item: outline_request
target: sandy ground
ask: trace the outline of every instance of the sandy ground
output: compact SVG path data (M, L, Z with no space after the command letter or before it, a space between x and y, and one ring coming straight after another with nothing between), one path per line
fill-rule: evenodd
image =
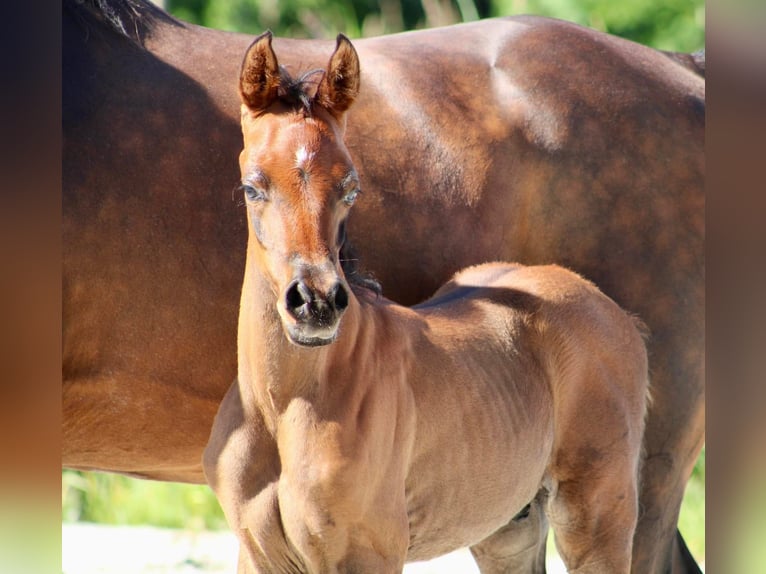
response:
M231 532L194 532L148 527L111 526L82 523L62 524L62 574L235 574L238 548L236 540ZM428 562L408 564L404 570L404 574L478 574L478 570L468 550L460 550ZM564 574L565 570L558 559L550 559L548 566L548 574Z

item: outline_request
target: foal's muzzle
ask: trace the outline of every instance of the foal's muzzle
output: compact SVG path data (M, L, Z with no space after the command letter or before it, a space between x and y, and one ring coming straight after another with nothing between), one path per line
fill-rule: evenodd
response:
M328 289L324 290L312 285L304 279L298 279L291 282L284 294L284 301L285 309L294 321L286 326L288 336L294 343L304 346L318 346L328 344L336 339L340 318L349 303L349 297L348 288L340 280L335 280Z

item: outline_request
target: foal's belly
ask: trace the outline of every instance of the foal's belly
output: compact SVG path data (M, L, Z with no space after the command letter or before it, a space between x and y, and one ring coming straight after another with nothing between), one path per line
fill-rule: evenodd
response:
M427 457L414 465L407 481L407 507L410 529L410 544L406 561L430 559L479 542L510 522L535 496L540 489L552 443L552 434L541 430L525 444L511 453L511 448L470 449L462 455L453 453L444 456L437 462L428 462Z

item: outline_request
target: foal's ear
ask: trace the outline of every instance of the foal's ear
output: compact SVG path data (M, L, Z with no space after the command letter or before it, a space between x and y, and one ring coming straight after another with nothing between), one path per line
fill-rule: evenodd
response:
M254 111L260 111L265 109L276 99L280 82L280 73L277 59L271 45L272 39L272 31L266 31L255 39L246 52L240 74L239 92L244 104Z
M317 104L327 109L335 115L340 115L350 107L359 92L360 80L360 71L358 55L350 41L343 33L337 36L336 48L330 59L327 70L318 87L315 98Z

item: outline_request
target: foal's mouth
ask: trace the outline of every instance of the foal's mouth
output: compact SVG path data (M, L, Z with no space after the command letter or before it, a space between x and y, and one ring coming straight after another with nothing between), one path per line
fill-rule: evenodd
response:
M333 328L323 327L319 328L297 323L290 325L285 325L285 333L289 341L294 344L303 347L318 347L327 345L333 343L337 338L339 330L337 321Z

